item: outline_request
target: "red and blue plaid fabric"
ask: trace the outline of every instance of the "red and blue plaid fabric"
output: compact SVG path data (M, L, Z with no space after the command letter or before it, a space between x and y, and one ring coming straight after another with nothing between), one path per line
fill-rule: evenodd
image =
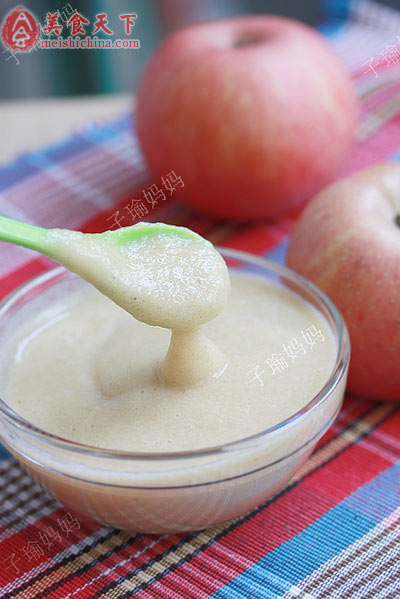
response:
M316 450L300 472L277 496L237 520L196 533L164 536L130 535L83 519L61 507L25 475L13 458L3 450L0 463L0 594L3 599L98 599L157 598L164 599L241 598L290 599L398 599L400 595L400 411L397 403L379 403L348 397L336 423L320 441ZM110 123L83 128L60 145L25 155L0 172L0 214L47 227L79 228L89 233L132 223L145 191L154 185L161 189L161 182L148 178L129 114ZM389 51L399 43L400 13L369 2L327 2L332 11L331 18L321 29L351 69L362 104L357 144L342 174L385 160L397 160L400 156L400 55ZM297 215L274 222L261 222L248 226L206 218L176 204L169 193L151 209L145 218L186 225L218 244L250 251L283 263L287 240ZM2 297L24 281L52 266L50 261L24 249L2 243L0 254L0 293Z

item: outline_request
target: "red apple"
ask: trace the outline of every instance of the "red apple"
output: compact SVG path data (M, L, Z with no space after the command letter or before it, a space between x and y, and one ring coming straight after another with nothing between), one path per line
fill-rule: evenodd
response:
M400 399L400 208L400 164L393 163L379 166L362 171L333 184L321 192L309 203L296 226L291 239L288 256L288 265L317 284L331 299L341 311L349 329L352 347L348 384L351 391L367 397L383 399Z
M309 27L290 19L272 16L247 16L189 26L169 36L152 57L140 83L137 98L137 128L141 145L155 181L172 171L183 178L185 187L176 189L176 196L194 208L216 216L238 219L252 219L277 216L300 206L331 179L341 164L353 139L356 113L356 99L349 77L332 50L320 35Z

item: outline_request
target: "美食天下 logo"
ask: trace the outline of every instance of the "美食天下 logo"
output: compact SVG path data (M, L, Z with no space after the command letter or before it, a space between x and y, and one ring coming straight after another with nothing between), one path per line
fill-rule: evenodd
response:
M3 22L1 27L0 36L4 46L10 50L22 52L29 52L38 42L40 35L40 24L31 12L22 6L19 6L8 13Z

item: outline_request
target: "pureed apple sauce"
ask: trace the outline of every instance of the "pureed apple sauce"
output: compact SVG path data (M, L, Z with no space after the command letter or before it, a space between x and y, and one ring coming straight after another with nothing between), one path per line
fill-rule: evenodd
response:
M165 360L170 334L168 330L139 322L107 298L91 288L71 297L54 304L25 326L14 346L15 358L7 376L6 401L24 418L41 428L62 437L97 447L138 452L189 450L222 444L254 434L278 423L298 411L313 398L327 380L334 364L336 348L327 324L314 308L296 295L260 277L236 274L231 276L232 290L227 307L220 315L203 327L204 332L180 332L178 348L173 342ZM202 375L200 381L195 376L199 371Z
M166 299L153 302L152 325L157 321L157 310L177 327L173 331L141 322L85 282L76 287L56 286L51 295L35 296L35 312L13 327L8 343L2 344L5 400L17 413L42 430L84 446L65 446L24 438L24 447L16 447L14 438L5 441L32 475L66 506L115 527L154 533L195 529L242 514L280 488L306 458L317 439L333 419L343 396L344 379L328 393L324 402L302 417L243 449L202 453L205 448L219 446L252 436L287 419L310 403L330 378L336 361L337 341L322 312L283 285L271 281L265 276L232 270L229 277L220 255L183 253L183 262L155 248L145 250L147 264L151 266L148 285L172 283ZM194 289L197 297L185 314L183 303ZM89 447L126 452L123 456L92 451ZM181 459L174 452L199 450ZM215 313L205 310L208 301ZM165 311L165 300L169 301L169 313ZM195 267L198 257L203 268ZM163 266L157 278L157 265ZM224 296L228 303L222 311Z

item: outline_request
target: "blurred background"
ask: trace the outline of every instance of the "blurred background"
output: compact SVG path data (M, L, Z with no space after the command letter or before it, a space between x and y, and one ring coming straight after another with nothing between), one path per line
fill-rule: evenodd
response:
M9 99L73 95L104 94L129 91L134 87L144 63L158 43L171 31L188 23L242 14L261 13L272 13L290 16L316 26L329 16L330 26L334 26L335 20L343 18L351 9L352 3L347 0L69 0L25 0L21 3L33 12L42 24L48 12L62 11L68 6L92 21L97 13L107 13L110 27L116 37L125 37L124 26L118 16L122 13L136 13L138 17L131 35L140 40L141 48L115 50L99 49L34 51L28 54L18 54L16 59L3 50L0 56L0 99ZM0 19L19 4L14 0L1 0ZM379 4L400 9L400 0L385 0ZM64 25L64 37L67 31Z
M35 49L30 52L11 53L0 41L0 129L2 133L0 144L0 164L5 164L23 154L61 140L89 121L101 121L132 110L135 89L141 72L149 56L168 33L186 24L237 15L270 13L284 15L301 20L315 27L332 39L332 44L350 69L356 68L372 55L377 55L400 34L400 0L69 0L0 0L0 24L7 14L21 4L31 11L42 26L46 25L46 14L58 12L63 26L62 37L70 36L70 30L66 25L68 16L78 12L90 21L85 34L92 35L96 14L105 13L113 35L108 36L100 31L97 35L101 39L139 39L139 49ZM128 36L120 14L137 14L135 25ZM347 29L351 26L357 43L345 41Z

